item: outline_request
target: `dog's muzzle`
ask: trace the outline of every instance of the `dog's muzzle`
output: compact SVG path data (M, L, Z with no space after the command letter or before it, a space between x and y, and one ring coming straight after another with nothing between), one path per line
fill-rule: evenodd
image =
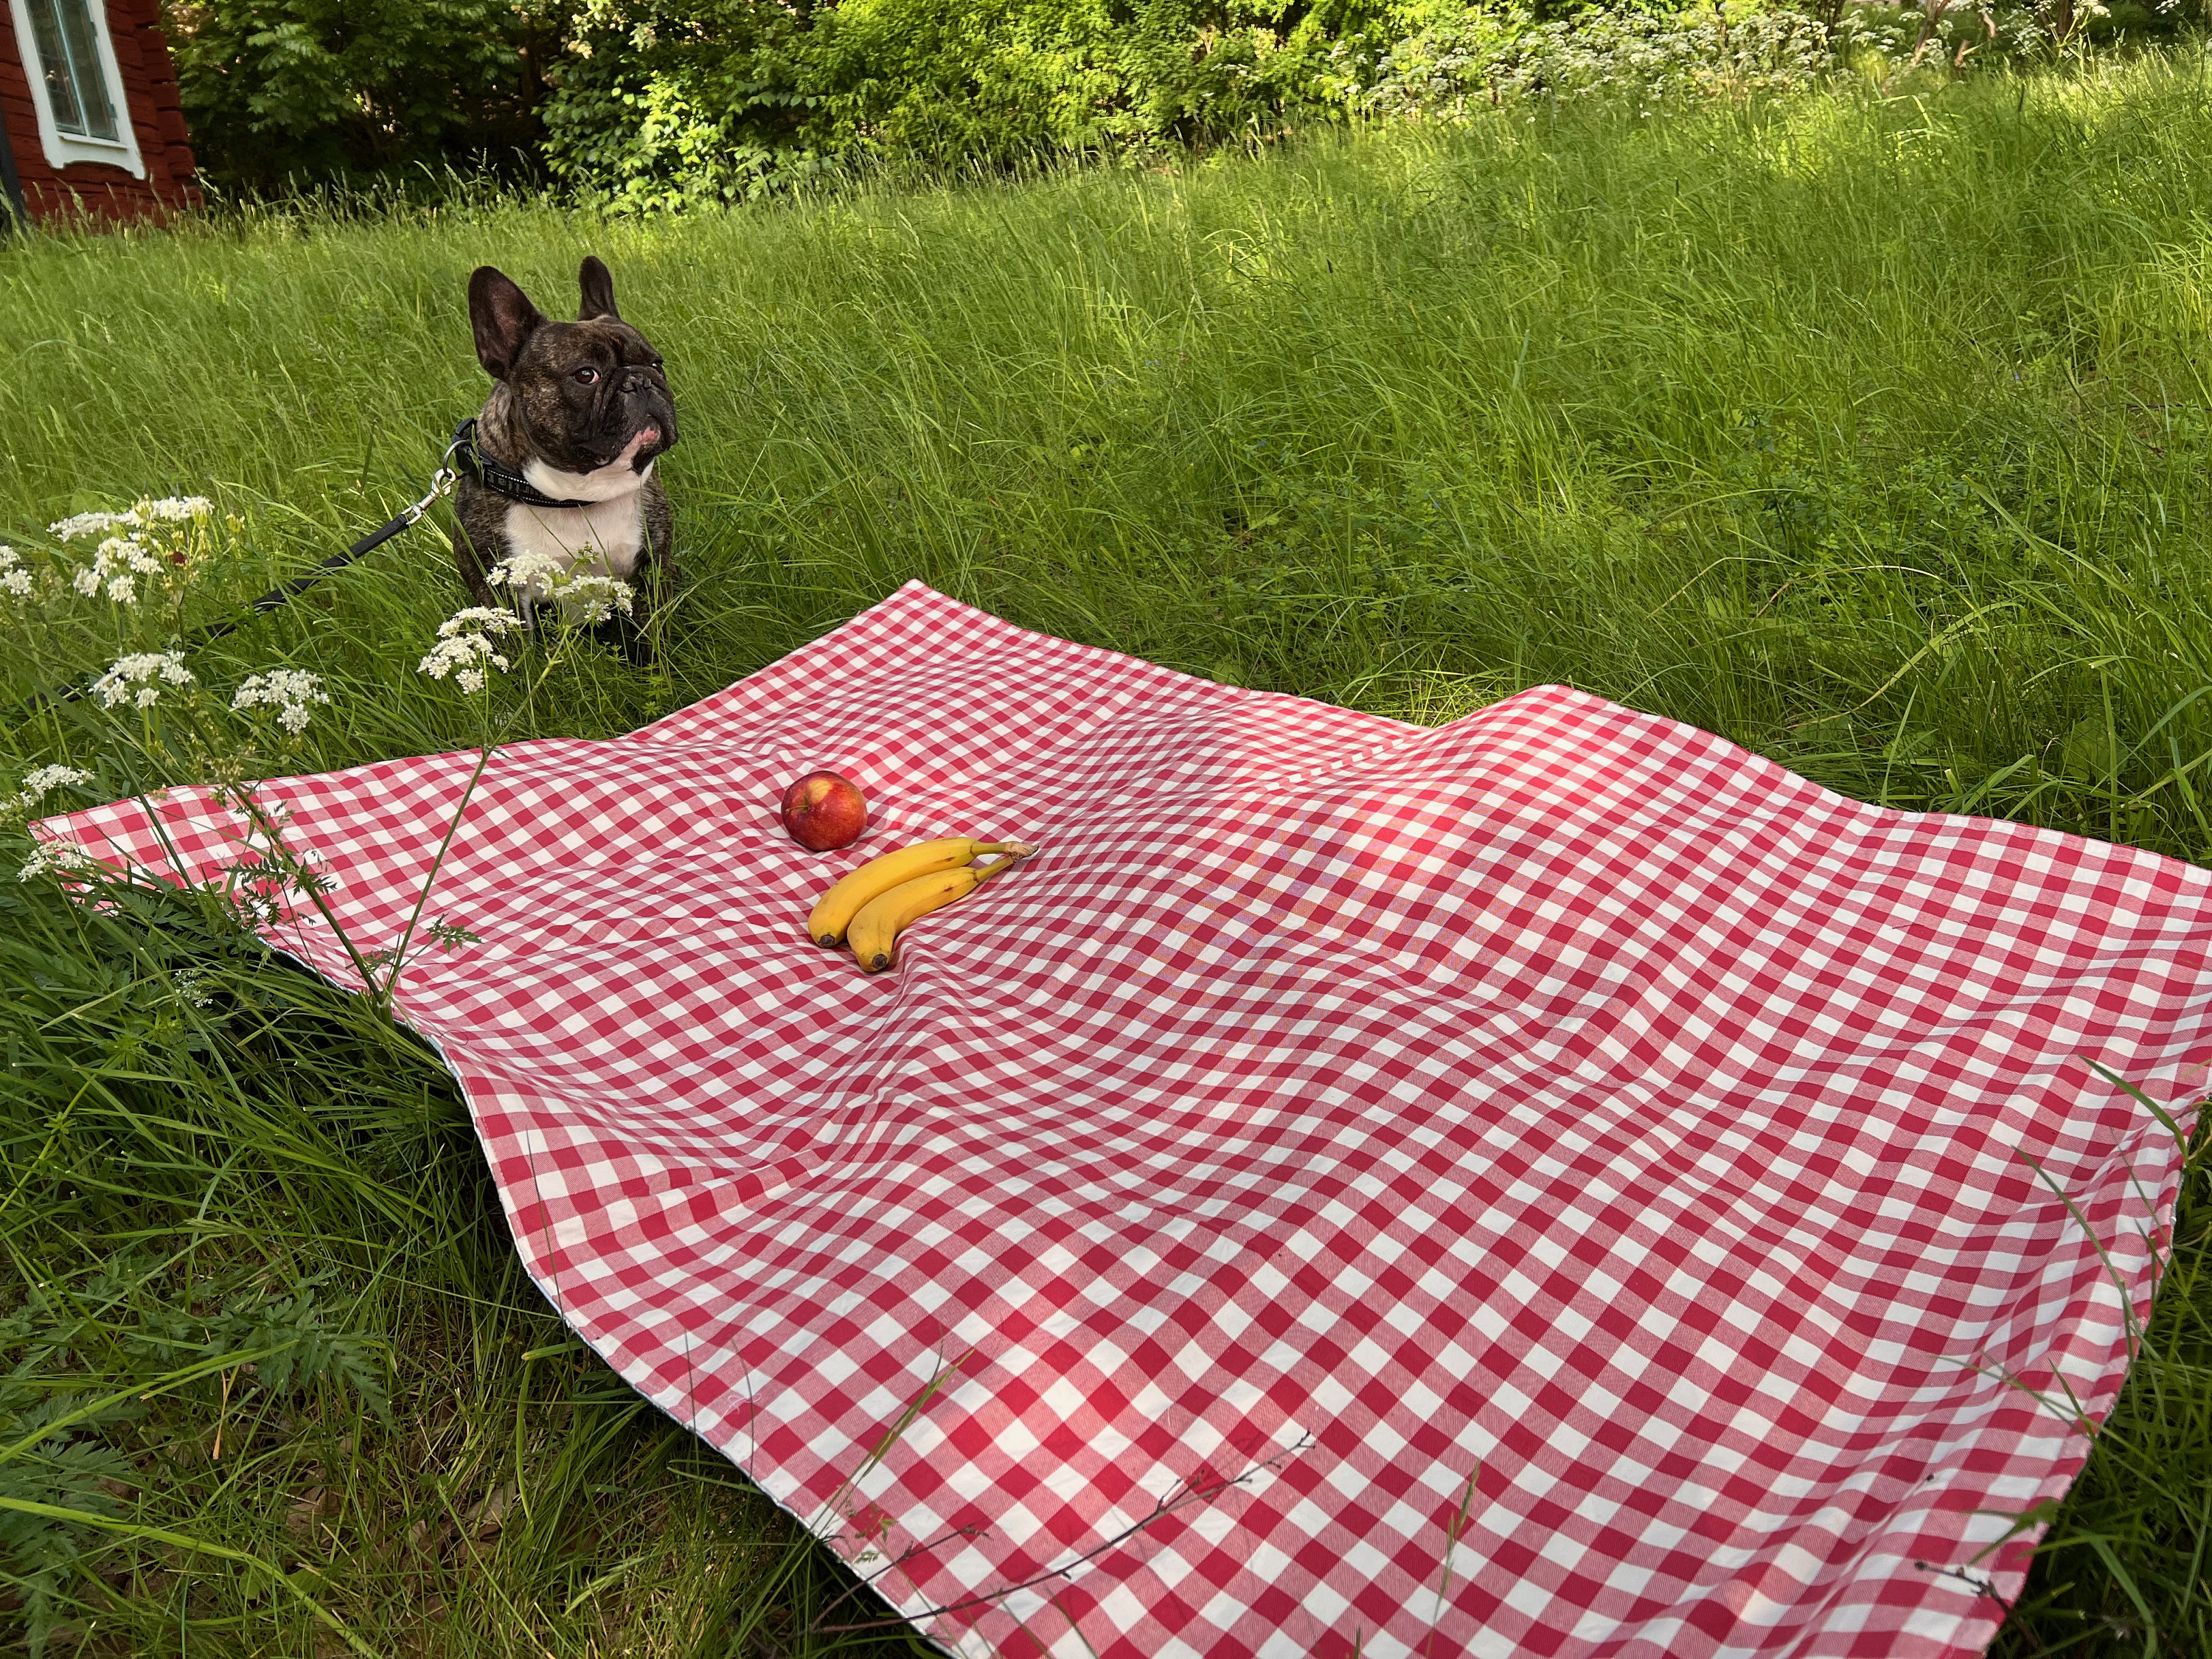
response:
M632 452L632 467L640 471L677 443L677 428L672 399L665 384L653 371L640 368L628 372L619 387L619 405L625 417L620 425L624 435L608 459L612 460L625 452ZM637 440L649 432L652 435L641 444Z

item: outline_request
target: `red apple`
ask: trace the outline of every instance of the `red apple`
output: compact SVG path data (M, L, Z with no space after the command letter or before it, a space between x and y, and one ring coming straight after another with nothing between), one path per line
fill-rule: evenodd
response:
M786 793L781 807L781 822L795 841L812 851L824 851L847 847L860 837L867 823L867 806L861 791L853 783L836 773L818 771L797 780Z

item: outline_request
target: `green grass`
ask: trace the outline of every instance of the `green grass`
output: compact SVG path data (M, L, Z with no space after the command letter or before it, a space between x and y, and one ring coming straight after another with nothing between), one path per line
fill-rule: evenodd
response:
M47 519L151 493L206 492L246 520L235 565L209 578L187 622L319 558L416 495L447 429L481 398L461 301L470 268L496 262L558 308L590 250L672 365L684 439L668 465L691 589L661 675L589 658L503 709L502 732L616 733L750 671L915 576L1018 622L1236 682L1438 720L1534 682L1562 681L1711 729L1866 799L2008 816L2212 861L2212 518L2206 507L2212 96L2198 60L1648 118L1602 109L1388 133L1170 176L1104 173L640 225L484 200L404 217L300 215L0 248L0 538L33 547ZM20 1284L0 1297L0 1489L173 1534L100 1533L0 1511L0 1572L41 1577L87 1653L338 1653L310 1600L380 1654L712 1655L857 1650L805 1631L839 1580L747 1486L585 1355L517 1273L454 1091L426 1051L174 902L96 915L0 880L0 1236ZM1997 1652L2212 1653L2212 1286L2203 1278L2212 1195L2191 1188L2149 1342ZM250 734L211 702L155 747L83 702L11 725L17 759L100 768L91 796L226 767L319 768L476 740L476 716L411 666L460 592L427 528L193 660L216 690L279 661L324 673L335 699L296 745L240 758ZM106 660L102 607L9 623L13 691ZM11 1452L34 1429L113 1396L82 1420Z

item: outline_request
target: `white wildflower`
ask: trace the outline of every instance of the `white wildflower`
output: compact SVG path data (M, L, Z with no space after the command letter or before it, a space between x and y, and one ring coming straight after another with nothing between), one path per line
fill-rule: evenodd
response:
M485 665L504 671L510 665L507 659L495 649L496 636L521 628L523 624L512 612L495 607L467 607L439 626L437 644L418 662L418 670L434 679L446 679L450 674L464 691L475 692L485 685Z
M58 787L83 785L92 781L92 773L64 764L55 764L35 769L23 777L19 804L25 811L33 807L49 793Z
M181 1001L195 1008L204 1008L212 1005L214 998L204 984L208 970L202 969L185 969L173 971L171 977L175 993Z
M630 585L607 574L595 552L587 545L573 562L555 554L529 550L517 551L487 573L489 584L513 588L526 615L534 611L536 604L550 599L556 603L564 621L586 625L605 622L617 609L626 615L632 614L634 593Z
M88 511L48 525L49 532L65 543L85 535L121 528L141 528L142 521L135 512L121 514Z
M138 598L137 576L159 574L164 568L161 557L138 536L106 538L95 550L92 564L74 573L71 585L88 598L104 588L112 602L135 605Z
M153 707L159 700L161 683L179 687L193 684L194 677L176 654L167 653L146 653L125 655L94 683L92 690L97 694L103 707L112 708L130 704L141 708Z
M520 550L489 570L486 578L492 586L508 586L533 598L544 599L568 577L568 563L556 555L533 550Z
M162 567L161 559L150 550L141 538L134 536L127 538L108 538L96 548L94 568L103 574L125 568L139 574L158 574Z
M603 574L574 575L555 595L565 618L581 624L593 624L605 621L617 609L626 616L632 614L634 592L630 584Z
M76 842L59 840L41 842L18 872L18 881L26 883L45 875L67 877L85 874L96 862L90 852Z
M234 711L264 706L276 709L276 721L289 732L297 734L310 722L310 703L329 703L319 677L309 672L289 669L276 669L249 678L237 690L231 703Z
M182 522L207 517L213 512L213 503L204 496L143 499L133 507L121 513L95 512L81 513L48 525L49 532L64 543L88 534L116 530L137 531L160 522Z
M0 591L18 599L27 597L33 590L33 582L31 571L23 566L15 550L7 544L0 544Z
M486 631L496 635L520 625L512 612L495 607L472 606L465 608L440 625L437 635L440 639L449 639L468 631Z
M510 666L507 657L494 651L491 639L482 634L463 634L440 641L418 663L418 670L434 679L442 679L453 673L465 690L479 690L483 684L483 664L502 671Z

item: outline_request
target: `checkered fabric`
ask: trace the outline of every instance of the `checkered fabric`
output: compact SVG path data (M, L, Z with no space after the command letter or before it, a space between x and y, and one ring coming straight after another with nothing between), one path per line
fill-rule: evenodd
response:
M2212 1054L2212 876L2160 857L2000 822L1881 811L1841 798L1713 736L1556 686L1532 690L1437 730L1206 682L1013 627L915 585L755 676L622 740L516 743L492 757L424 908L482 937L409 969L397 1005L461 1079L524 1262L568 1322L635 1387L736 1462L942 1646L967 1656L1938 1656L1978 1652L2021 1583L2034 1528L2003 1543L2012 1514L2065 1491L2118 1388L2154 1281L2178 1174L2172 1135L2091 1061L2177 1106L2202 1093ZM465 752L267 784L364 953L396 941L477 761ZM1037 856L906 935L896 969L872 978L803 934L815 896L866 856L955 833L1036 841ZM209 881L250 854L242 823L197 790L49 822L107 858ZM860 782L874 818L856 848L810 854L777 827L781 788L818 767ZM335 981L357 985L348 957L311 912L270 935Z

